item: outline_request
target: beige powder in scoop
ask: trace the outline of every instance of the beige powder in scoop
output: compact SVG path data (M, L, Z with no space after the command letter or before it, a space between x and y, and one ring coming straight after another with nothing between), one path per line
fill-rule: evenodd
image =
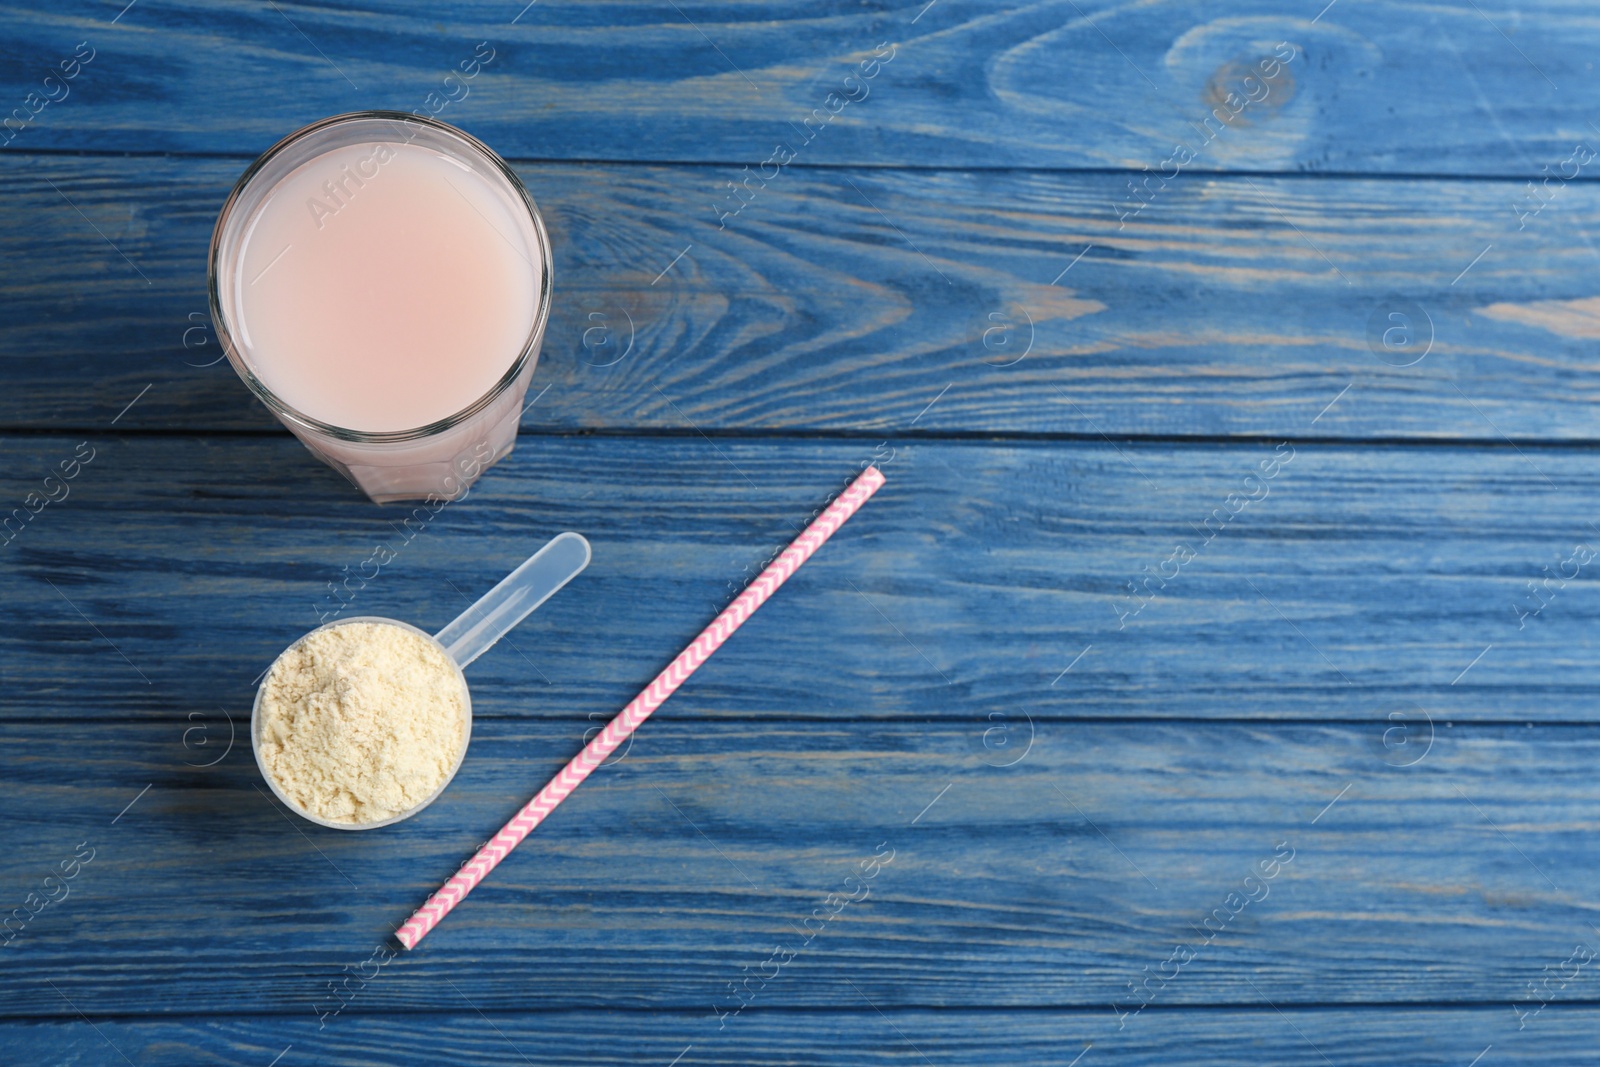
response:
M403 626L353 621L311 633L286 651L272 667L261 696L258 744L261 761L283 795L309 813L327 821L357 825L381 821L411 809L429 798L451 774L464 741L464 688L454 665L438 646Z

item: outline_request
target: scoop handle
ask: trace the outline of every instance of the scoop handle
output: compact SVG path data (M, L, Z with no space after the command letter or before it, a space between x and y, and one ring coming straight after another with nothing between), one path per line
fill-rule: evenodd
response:
M434 636L460 667L465 668L582 571L591 560L591 546L582 535L568 531L556 536Z

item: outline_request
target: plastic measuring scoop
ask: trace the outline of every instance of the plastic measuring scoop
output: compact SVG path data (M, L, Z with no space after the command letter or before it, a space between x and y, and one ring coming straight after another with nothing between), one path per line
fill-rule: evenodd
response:
M434 636L460 668L465 668L584 569L591 560L591 547L584 537L574 532L565 532L554 538Z
M471 732L471 697L462 669L470 664L586 568L591 558L590 545L582 535L568 531L552 539L434 636L400 620L374 616L359 616L334 621L309 631L287 648L264 674L255 696L251 725L252 746L259 769L275 796L292 811L314 823L335 829L358 830L387 826L416 814L434 801L450 783L464 759ZM359 623L401 627L437 645L453 664L463 706L463 734L454 764L437 789L419 804L381 820L360 823L334 822L311 813L286 795L270 773L261 755L261 699L280 659L317 632Z

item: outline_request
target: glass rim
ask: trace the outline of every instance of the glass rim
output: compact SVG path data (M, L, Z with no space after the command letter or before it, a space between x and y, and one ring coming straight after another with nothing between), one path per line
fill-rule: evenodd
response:
M442 434L481 413L513 386L526 368L531 353L539 345L549 317L552 283L552 250L545 224L533 199L506 161L481 141L457 127L429 117L399 111L376 109L342 113L313 122L285 136L257 157L235 183L218 214L209 249L207 274L209 305L214 328L231 365L254 395L279 417L295 426L343 441L376 444L410 442ZM455 413L416 428L394 431L363 431L334 425L300 411L279 397L252 371L235 341L219 297L219 254L223 231L249 186L267 164L314 133L364 120L388 120L411 126L424 126L464 142L483 156L507 183L528 212L541 254L537 304L524 346L503 375L482 397Z

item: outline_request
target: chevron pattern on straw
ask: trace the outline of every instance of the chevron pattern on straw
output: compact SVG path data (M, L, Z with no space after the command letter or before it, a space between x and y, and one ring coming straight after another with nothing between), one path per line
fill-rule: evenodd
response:
M830 505L725 609L688 646L466 864L395 932L400 943L410 950L649 717L752 614L885 483L884 476L874 467L868 467L835 502Z

